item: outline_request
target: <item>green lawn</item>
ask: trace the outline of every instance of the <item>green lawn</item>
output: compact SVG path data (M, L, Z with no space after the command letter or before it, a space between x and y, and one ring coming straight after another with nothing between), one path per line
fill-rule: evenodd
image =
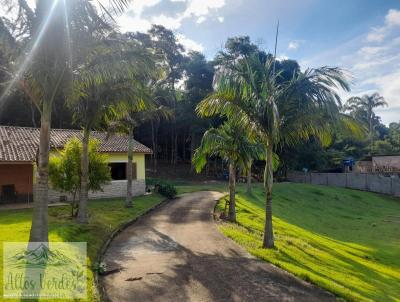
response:
M304 279L312 282L350 301L400 301L400 199L393 198L371 193L339 188L298 184L282 183L274 186L273 219L276 248L272 250L261 249L264 220L264 195L262 187L258 185L251 195L246 195L240 187L237 198L237 214L238 224L220 223L220 229L224 234L243 246L252 254L276 265ZM217 209L221 210L224 203L221 199Z
M244 186L239 185L237 198L238 224L221 223L220 228L223 233L245 247L250 253L331 291L340 296L352 301L400 301L400 200L376 194L339 188L297 184L282 183L275 185L273 203L276 250L261 250L262 234L264 219L264 196L262 186L256 185L252 195L245 195ZM162 197L158 195L136 198L133 209L124 209L122 199L90 201L90 223L86 225L79 225L69 219L69 207L50 208L50 241L88 241L88 264L92 265L101 246L110 233L121 224L138 216L161 201ZM24 241L28 240L32 210L27 210L0 211L0 243L5 241ZM179 193L207 190L227 191L227 183L198 183L176 182ZM93 273L89 270L89 301L98 301L93 285ZM2 263L2 245L0 244L0 263ZM0 279L0 296L2 289L2 277ZM219 210L224 203L220 201ZM0 265L0 278L2 275L2 270Z
M122 224L127 222L139 216L155 205L161 202L164 198L157 194L134 198L134 208L125 209L123 199L94 200L89 202L90 222L86 225L80 225L70 219L70 207L63 207L49 208L49 239L53 242L66 241L87 242L88 251L88 265L91 267L96 260L97 254L101 247L112 231ZM6 211L0 211L0 263L3 264L3 247L2 243L7 241L16 242L28 240L31 223L32 210L8 210ZM99 301L94 285L93 278L93 272L88 269L88 301ZM0 265L0 297L2 297L3 285L3 277L2 265Z

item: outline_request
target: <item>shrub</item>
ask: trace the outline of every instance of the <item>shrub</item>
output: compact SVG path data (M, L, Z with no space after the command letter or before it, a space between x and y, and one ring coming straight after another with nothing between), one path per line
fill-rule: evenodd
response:
M172 185L164 183L156 185L156 189L158 189L158 193L159 193L163 196L167 197L168 199L172 199L177 195L177 191L175 187Z
M50 157L49 166L49 179L54 189L69 193L71 194L73 199L71 203L71 212L72 216L76 216L77 212L77 207L76 198L79 194L81 179L81 169L82 143L78 138L74 137L67 142L63 150ZM99 140L91 139L89 142L89 179L88 188L92 191L101 191L103 185L111 181L110 169L108 166L108 159L106 155L98 152L100 144Z

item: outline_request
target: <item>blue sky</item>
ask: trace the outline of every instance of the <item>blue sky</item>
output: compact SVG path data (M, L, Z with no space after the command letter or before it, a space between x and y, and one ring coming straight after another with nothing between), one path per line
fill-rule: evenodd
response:
M390 106L377 111L385 124L400 120L400 0L394 0L280 0L136 0L118 20L122 31L146 31L152 23L161 24L173 30L181 42L188 48L201 51L210 59L220 50L228 37L239 35L248 35L265 50L273 50L275 25L280 20L280 32L277 55L298 60L303 68L323 66L339 66L350 71L353 77L352 93L357 95L377 91L385 97Z

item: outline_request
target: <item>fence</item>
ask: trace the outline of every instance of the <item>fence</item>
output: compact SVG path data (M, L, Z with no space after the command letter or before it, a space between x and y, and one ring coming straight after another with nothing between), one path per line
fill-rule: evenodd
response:
M387 177L375 174L349 173L313 173L291 172L288 175L288 180L292 182L334 186L343 187L391 195L400 197L400 177Z

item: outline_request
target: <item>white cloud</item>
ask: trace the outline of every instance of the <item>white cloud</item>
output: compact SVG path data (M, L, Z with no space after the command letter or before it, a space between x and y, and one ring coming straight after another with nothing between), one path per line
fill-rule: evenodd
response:
M162 1L168 1L166 0L134 0L127 12L117 19L122 31L144 31L148 29L150 24L159 24L173 30L180 28L184 20L191 19L198 24L203 23L211 14L216 14L219 9L223 8L226 4L225 0L168 0L172 2L185 2L186 5L181 12L177 13L173 16L168 15L168 12L158 15L154 15L150 17L144 18L142 14L144 10L152 7L158 4ZM220 16L216 18L220 23L224 22L224 16Z
M225 0L187 0L188 4L187 8L183 14L185 18L189 17L194 16L198 17L207 15L209 14L211 10L216 10L225 6Z
M156 5L162 1L160 0L134 0L136 1L131 1L133 2L130 7L130 10L128 11L135 13L133 14L138 15L140 16L145 8L152 7Z
M396 107L400 107L400 71L397 72L389 73L385 75L381 75L376 77L370 78L364 81L363 84L367 85L370 84L376 87L386 99L390 102L390 106ZM398 118L400 121L400 114Z
M279 54L281 55L277 55L276 59L279 61L284 61L289 59L289 57L285 54Z
M383 26L375 28L368 33L367 42L357 51L355 56L349 55L344 62L349 65L356 78L356 83L355 90L361 94L372 92L370 91L378 92L385 98L389 105L388 109L380 109L376 111L382 118L382 122L387 123L400 120L400 52L397 50L400 49L400 11L391 9L387 13ZM390 39L385 39L390 36ZM375 45L379 42L378 46Z
M377 28L372 28L370 32L368 33L367 37L367 41L372 42L379 42L383 41L386 36L387 28L385 27L381 27Z
M176 36L179 43L181 43L187 50L191 50L201 52L205 51L203 45L189 38L182 34L177 34Z
M28 5L32 8L36 8L36 0L28 0L26 1Z
M154 24L162 25L169 29L174 30L180 28L181 26L182 19L181 18L177 18L169 17L165 15L158 15L160 16L155 16L151 18L151 23Z
M121 31L125 32L130 31L139 31L144 32L150 29L151 28L151 24L148 20L137 17L130 17L124 14L120 16L117 20L117 22L121 30Z
M384 25L379 27L373 27L367 35L367 38L366 38L368 42L382 42L390 33L393 29L394 27L399 26L400 26L400 10L392 9L390 9L386 15Z
M200 17L196 20L197 25L198 24L199 24L203 23L206 19L206 17L202 16Z
M358 52L359 55L368 57L373 56L385 50L385 47L371 46L363 46Z
M301 45L305 43L305 40L292 40L294 41L290 41L287 48L289 50L297 50Z
M376 112L382 117L382 121L387 124L394 121L399 121L400 117L400 28L400 10L393 10L388 11L382 24L365 33L346 42L333 49L307 59L300 63L303 68L311 66L314 67L327 65L336 66L349 70L353 76L353 81L352 90L350 94L341 93L345 100L351 95L355 95L370 94L374 92L378 92L385 98L389 105L388 109L380 109ZM369 36L369 40L364 38Z
M388 13L385 18L385 21L388 26L399 26L400 24L400 10L390 9Z
M291 50L297 50L299 46L299 43L296 41L291 41L288 45L288 49Z

